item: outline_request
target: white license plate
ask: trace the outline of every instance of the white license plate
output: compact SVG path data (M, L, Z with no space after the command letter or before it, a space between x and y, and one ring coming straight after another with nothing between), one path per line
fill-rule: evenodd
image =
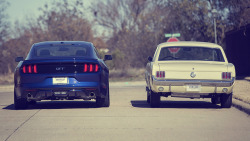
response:
M53 85L64 85L68 84L68 78L66 77L54 77L53 80Z
M186 91L200 91L201 89L201 85L194 85L190 84L192 85L187 85L186 89L188 90Z
M66 95L68 93L64 91L57 91L59 92L54 92L55 95Z

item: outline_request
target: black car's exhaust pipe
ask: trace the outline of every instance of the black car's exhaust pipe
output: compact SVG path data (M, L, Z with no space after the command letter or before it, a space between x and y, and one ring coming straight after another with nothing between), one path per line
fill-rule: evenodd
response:
M29 92L27 95L28 98L32 97L32 96Z
M92 91L90 94L91 97L94 97L95 95L94 91L93 93Z

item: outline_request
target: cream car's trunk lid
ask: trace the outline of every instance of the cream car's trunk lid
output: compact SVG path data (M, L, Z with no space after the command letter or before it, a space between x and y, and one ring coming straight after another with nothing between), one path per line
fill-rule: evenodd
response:
M222 72L227 72L227 67L226 63L220 63L204 62L206 61L200 62L202 61L197 62L193 61L191 62L187 61L183 62L173 61L175 62L170 61L167 61L158 63L159 65L159 70L161 71L165 71L165 78L168 79L191 79L210 80L221 80L222 78Z

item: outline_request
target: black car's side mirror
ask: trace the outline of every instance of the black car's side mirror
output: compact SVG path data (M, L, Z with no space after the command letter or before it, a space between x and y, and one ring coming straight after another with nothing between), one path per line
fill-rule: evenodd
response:
M105 55L104 57L104 61L108 60L112 60L112 56L110 55Z
M18 62L23 61L25 59L22 57L16 57L15 61Z
M152 62L153 58L149 56L148 59L149 62Z

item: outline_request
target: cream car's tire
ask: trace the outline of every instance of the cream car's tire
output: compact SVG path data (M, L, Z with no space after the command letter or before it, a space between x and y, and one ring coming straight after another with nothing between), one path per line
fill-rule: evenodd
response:
M150 106L153 107L159 107L160 105L160 94L159 93L155 93L152 91L151 90L150 99Z
M220 102L220 97L218 96L214 96L216 97L212 97L211 100L212 104L219 104Z
M231 108L232 102L232 93L230 94L222 94L220 98L221 103L221 107L224 108Z

